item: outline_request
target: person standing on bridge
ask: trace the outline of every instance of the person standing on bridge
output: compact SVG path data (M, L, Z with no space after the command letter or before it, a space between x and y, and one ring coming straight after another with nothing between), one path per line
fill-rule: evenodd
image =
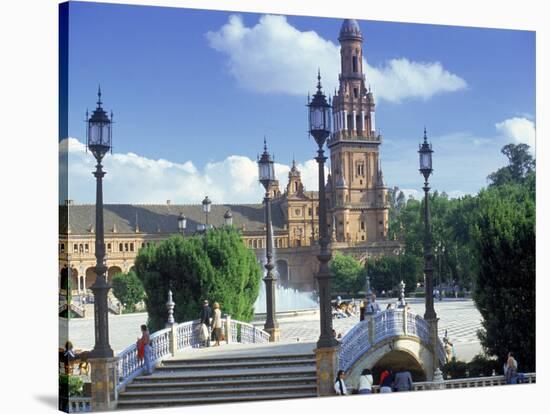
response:
M210 323L212 316L212 311L209 305L208 300L204 300L202 309L199 317L200 321L201 333L201 340L204 346L209 346L210 327ZM206 335L203 334L205 330Z
M218 346L220 345L221 331L222 325L221 316L221 312L219 303L215 302L213 306L214 310L213 312L212 325L213 336L215 341L215 345L213 346Z
M369 314L375 314L380 312L381 310L379 305L376 301L376 296L373 292L370 297L368 304L366 306L366 313Z
M148 329L146 325L141 325L142 336L138 340L137 344L138 352L138 359L141 353L143 355L145 370L145 375L151 375L153 371L152 356L152 349L150 343L150 337Z

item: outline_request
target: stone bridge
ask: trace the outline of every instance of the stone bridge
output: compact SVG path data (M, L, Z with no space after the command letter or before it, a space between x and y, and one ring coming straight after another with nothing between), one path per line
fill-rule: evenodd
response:
M439 338L433 336L437 330L437 326L433 326L421 316L413 313L406 307L398 309L389 309L367 317L351 329L343 338L340 344L339 357L339 368L346 372L346 383L353 388L357 388L359 378L363 369L368 368L372 370L375 379L384 368L391 368L395 371L404 368L411 372L414 381L432 381L437 360L442 366L445 362L445 353L443 345ZM437 343L435 351L432 343Z

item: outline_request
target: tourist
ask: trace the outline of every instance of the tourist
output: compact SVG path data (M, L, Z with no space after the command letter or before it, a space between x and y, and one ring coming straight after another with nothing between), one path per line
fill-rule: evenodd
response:
M209 333L210 323L212 316L212 311L209 305L208 300L203 300L203 307L200 313L199 320L200 318L200 331L201 341L203 346L209 346Z
M392 391L393 379L393 373L391 369L386 369L381 373L380 378L379 387L380 385L380 393L391 393Z
M504 369L504 374L506 379L506 383L509 384L516 384L518 375L517 368L518 370L518 364L515 358L514 357L512 352L509 352L506 363L505 362Z
M411 373L403 368L401 368L394 376L393 386L393 390L397 392L406 391L411 391L413 383Z
M347 391L346 386L344 381L345 375L344 371L343 370L339 370L337 374L337 377L334 386L335 391L337 395L341 395L342 396L347 395Z
M138 355L138 359L144 359L145 375L151 375L153 371L152 360L152 349L150 343L150 337L148 329L146 325L141 325L142 337L137 339ZM139 357L142 356L142 358Z
M359 382L359 386L358 393L361 394L371 394L372 392L373 379L371 371L368 369L364 369L360 377Z
M376 295L372 293L369 301L366 307L366 313L369 314L375 314L380 312L381 310L379 305L376 301Z
M215 345L213 346L218 346L220 345L221 331L222 325L221 316L221 312L219 303L215 302L213 306L214 310L213 313L212 324L213 338L215 341Z

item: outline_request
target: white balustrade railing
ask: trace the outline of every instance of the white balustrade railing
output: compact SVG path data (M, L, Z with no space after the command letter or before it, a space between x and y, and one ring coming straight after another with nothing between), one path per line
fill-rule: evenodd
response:
M425 344L430 344L430 338L429 325L425 319L407 309L389 309L364 318L366 319L353 327L343 338L340 344L339 357L339 367L345 371L349 370L358 359L374 345L388 338L399 336L410 336L419 338ZM440 361L445 361L445 353L443 345L440 340L437 351Z
M68 402L68 412L71 413L87 412L91 412L91 397L69 397Z
M436 381L414 382L412 387L412 391L434 390L483 387L507 385L505 376L489 376L487 377L464 378L456 379L452 379L441 381ZM524 373L523 376L523 383L528 384L536 383L536 373ZM379 386L372 386L373 393L379 392Z
M187 348L193 348L200 347L203 341L200 338L200 324L199 320L195 320L178 324L172 328L166 328L152 334L150 338L151 342L153 364L154 364L168 357L172 356L172 341L175 341L175 347L176 351L181 351ZM228 337L228 342L243 343L264 343L269 341L270 335L261 329L247 323L227 318L222 319L222 330ZM117 392L124 388L127 383L142 373L144 369L144 360L138 358L137 351L137 344L132 344L117 355L118 361L118 369ZM174 331L176 338L171 338ZM229 322L229 329L226 328Z
M194 320L178 324L176 329L177 333L177 351L181 350L185 348L193 348L201 346L200 333L199 331L200 327L200 320Z
M118 376L117 391L124 387L127 383L137 376L141 374L144 368L144 360L138 358L137 345L135 342L117 355L118 363ZM170 354L170 327L156 332L150 336L153 364Z
M232 319L231 324L231 342L248 343L264 343L269 342L270 335L266 332L250 324Z
M356 361L363 354L370 348L371 344L369 338L369 324L372 322L368 319L365 319L354 326L342 339L340 343L339 354L339 365L340 369L347 371Z

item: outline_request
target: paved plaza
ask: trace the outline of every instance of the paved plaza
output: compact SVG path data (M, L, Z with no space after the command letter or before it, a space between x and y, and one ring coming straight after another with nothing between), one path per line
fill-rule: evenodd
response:
M475 332L481 327L481 316L470 299L446 299L442 301L435 301L435 308L439 318L439 336L444 337L446 329L449 338L454 343L457 359L468 360L482 350ZM109 315L110 341L113 350L117 353L136 341L140 333L140 325L147 322L147 314L142 312L137 314L115 315ZM308 314L308 315L280 318L279 322L281 333L280 341L284 343L309 342L314 342L318 339L320 330L318 314ZM59 343L62 347L64 341L61 334L69 327L69 337L77 349L92 349L94 342L94 329L93 318L71 319L72 320L61 319ZM334 319L333 325L337 333L344 335L359 321L356 316L342 319ZM410 299L408 302L412 312L424 315L424 302L420 299ZM383 310L389 301L381 299L380 304ZM261 327L263 322L255 322L254 324Z

